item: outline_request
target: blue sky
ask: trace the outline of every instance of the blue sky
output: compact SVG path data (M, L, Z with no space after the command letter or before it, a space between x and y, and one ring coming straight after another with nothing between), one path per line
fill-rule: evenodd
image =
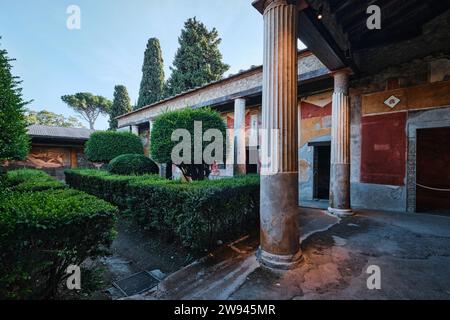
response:
M251 0L51 0L0 0L0 25L1 47L8 50L10 57L18 60L13 63L13 73L23 80L23 91L25 99L35 99L27 108L38 111L45 109L68 116L75 115L60 99L62 95L88 91L112 99L115 85L122 84L126 86L133 102L137 100L144 52L148 38L155 37L160 39L164 58L166 77L178 46L178 37L185 21L189 18L195 16L210 28L216 27L222 39L221 49L224 59L231 67L228 73L235 73L252 65L262 64L263 24L262 17L251 5ZM73 4L81 8L81 30L70 30L66 29L67 7ZM96 124L96 129L107 129L107 117L100 117Z

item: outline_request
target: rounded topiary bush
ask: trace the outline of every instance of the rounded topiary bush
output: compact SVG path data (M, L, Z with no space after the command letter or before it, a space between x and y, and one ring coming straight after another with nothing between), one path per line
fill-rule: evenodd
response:
M157 165L154 161L147 157L143 155L139 154L125 154L117 157L112 160L109 164L109 170L111 173L123 175L128 175L135 174L133 175L155 174L159 174L159 169Z
M210 146L211 142L206 139L199 141L195 139L190 139L190 150L194 151L187 155L189 161L185 161L178 163L172 159L173 151L181 143L171 136L177 130L183 129L187 131L191 138L195 136L196 125L200 124L202 138L211 129L219 132L222 139L222 152L215 153L215 159L217 163L223 163L226 157L226 142L227 138L226 125L220 114L216 111L209 108L194 109L188 108L175 110L167 111L157 116L154 120L151 133L151 138L150 153L153 159L159 163L172 163L177 166L188 180L203 180L209 176L211 163L207 163L202 156L202 163L198 163L194 152L199 146L203 156L205 149ZM220 141L215 136L212 140L217 145ZM194 145L199 142L202 145ZM183 149L183 159L185 154Z
M143 146L140 138L132 133L111 131L101 131L97 132L94 132L86 143L85 152L86 156L89 161L107 163L118 156L125 154L144 154Z

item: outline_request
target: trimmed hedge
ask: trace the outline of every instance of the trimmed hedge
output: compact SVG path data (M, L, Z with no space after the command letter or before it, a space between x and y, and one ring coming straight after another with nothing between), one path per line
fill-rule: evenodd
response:
M117 157L112 160L109 164L109 171L114 174L125 175L134 175L155 174L159 174L159 168L157 164L152 160L144 155L136 154L125 154Z
M68 185L74 188L91 194L116 205L123 209L127 207L127 201L129 197L128 183L134 180L151 181L166 180L157 175L128 176L122 175L115 175L104 170L86 169L65 169L66 182Z
M102 254L111 243L113 239L116 208L104 201L76 190L48 190L40 192L12 192L2 199L0 203L0 298L15 299L37 299L54 297L58 286L66 275L66 268L71 264L79 265L88 257L93 258Z
M196 252L207 251L217 246L217 241L229 241L249 231L257 230L259 226L259 177L255 175L210 181L206 180L189 183L154 183L146 181L132 181L129 185L131 196L129 202L129 209L141 225L151 229L157 230L163 234L174 236L180 240L184 246L190 248Z
M64 189L68 186L56 180L46 173L40 170L32 169L19 169L17 170L8 171L6 175L6 183L9 188L14 191L26 192L29 191L42 191L52 189Z
M94 162L102 162L107 163L118 156L125 154L144 154L143 146L140 138L134 134L128 132L106 131L97 131L92 134L87 142L86 141L85 153L88 160Z
M255 175L245 176L227 179L198 181L190 183L132 176L115 176L103 171L89 170L66 170L66 181L70 186L95 195L119 205L135 218L139 225L147 229L155 230L164 235L176 238L186 247L190 248L194 252L203 252L216 246L218 240L225 241L232 240L246 232L259 229L259 177Z

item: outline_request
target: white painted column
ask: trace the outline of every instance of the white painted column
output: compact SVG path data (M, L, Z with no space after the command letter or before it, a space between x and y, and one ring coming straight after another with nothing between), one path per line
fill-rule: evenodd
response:
M246 139L245 132L245 117L246 99L239 98L234 101L234 175L239 175L246 174L246 147L245 143Z
M297 266L302 259L299 236L298 219L298 133L297 102L297 81L298 77L297 62L297 7L288 0L268 0L265 5L264 14L264 52L261 144L262 142L261 158L262 162L261 175L261 193L260 214L261 218L260 261L264 266L277 269L291 269Z
M349 70L342 70L334 73L334 90L332 104L332 126L331 149L331 168L330 191L330 202L328 211L339 216L347 216L352 214L350 203L350 110L348 94Z
M136 135L139 135L139 127L135 125L131 125L133 126L130 126L131 130L131 134L132 133Z
M149 132L148 143L149 149L150 151L151 137L151 133L153 126L153 120L149 120Z

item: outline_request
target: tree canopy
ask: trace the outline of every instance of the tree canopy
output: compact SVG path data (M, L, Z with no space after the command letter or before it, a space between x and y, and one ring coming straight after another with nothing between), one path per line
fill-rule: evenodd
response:
M142 68L142 78L140 86L139 96L137 104L134 108L138 109L163 99L164 95L165 80L164 78L163 61L162 54L159 40L156 38L150 38L147 43L147 47L144 54L144 60Z
M205 157L210 155L219 162L223 162L226 152L226 142L227 138L226 125L219 113L209 108L196 109L188 108L177 110L164 112L155 118L152 128L150 141L151 141L150 151L152 159L159 163L172 163L178 166L187 180L203 180L209 176L211 163ZM173 135L178 133L183 134L178 136L181 140L173 139ZM174 160L173 155L182 157L180 162ZM207 138L209 132L213 134Z
M168 95L175 95L184 91L198 87L222 78L224 73L229 69L229 65L222 62L222 55L219 49L219 44L222 42L216 29L208 30L204 24L194 18L187 19L178 41L180 46L177 52L171 69L172 73L167 84Z
M25 115L27 125L33 125L35 124L40 125L53 126L73 128L84 128L83 124L75 117L71 116L67 117L61 114L57 114L47 110L37 111L28 110Z
M129 132L107 131L96 131L91 135L89 140L86 142L85 151L86 156L89 161L107 163L118 156L125 154L144 154L143 146L140 138L136 135Z
M63 101L89 123L90 129L94 129L95 122L100 114L108 114L112 105L112 102L106 98L101 96L96 96L91 93L84 92L82 93L77 93L73 95L67 95L60 97Z
M131 105L130 98L126 87L122 85L116 85L114 93L114 99L109 113L110 117L109 124L111 130L117 129L118 124L115 118L128 112L132 111Z
M11 67L10 63L11 59L8 58L6 50L0 48L0 160L17 159L24 159L28 153L29 147L29 139L27 133L24 113L25 111L24 107L28 102L23 102L19 79L11 74Z

